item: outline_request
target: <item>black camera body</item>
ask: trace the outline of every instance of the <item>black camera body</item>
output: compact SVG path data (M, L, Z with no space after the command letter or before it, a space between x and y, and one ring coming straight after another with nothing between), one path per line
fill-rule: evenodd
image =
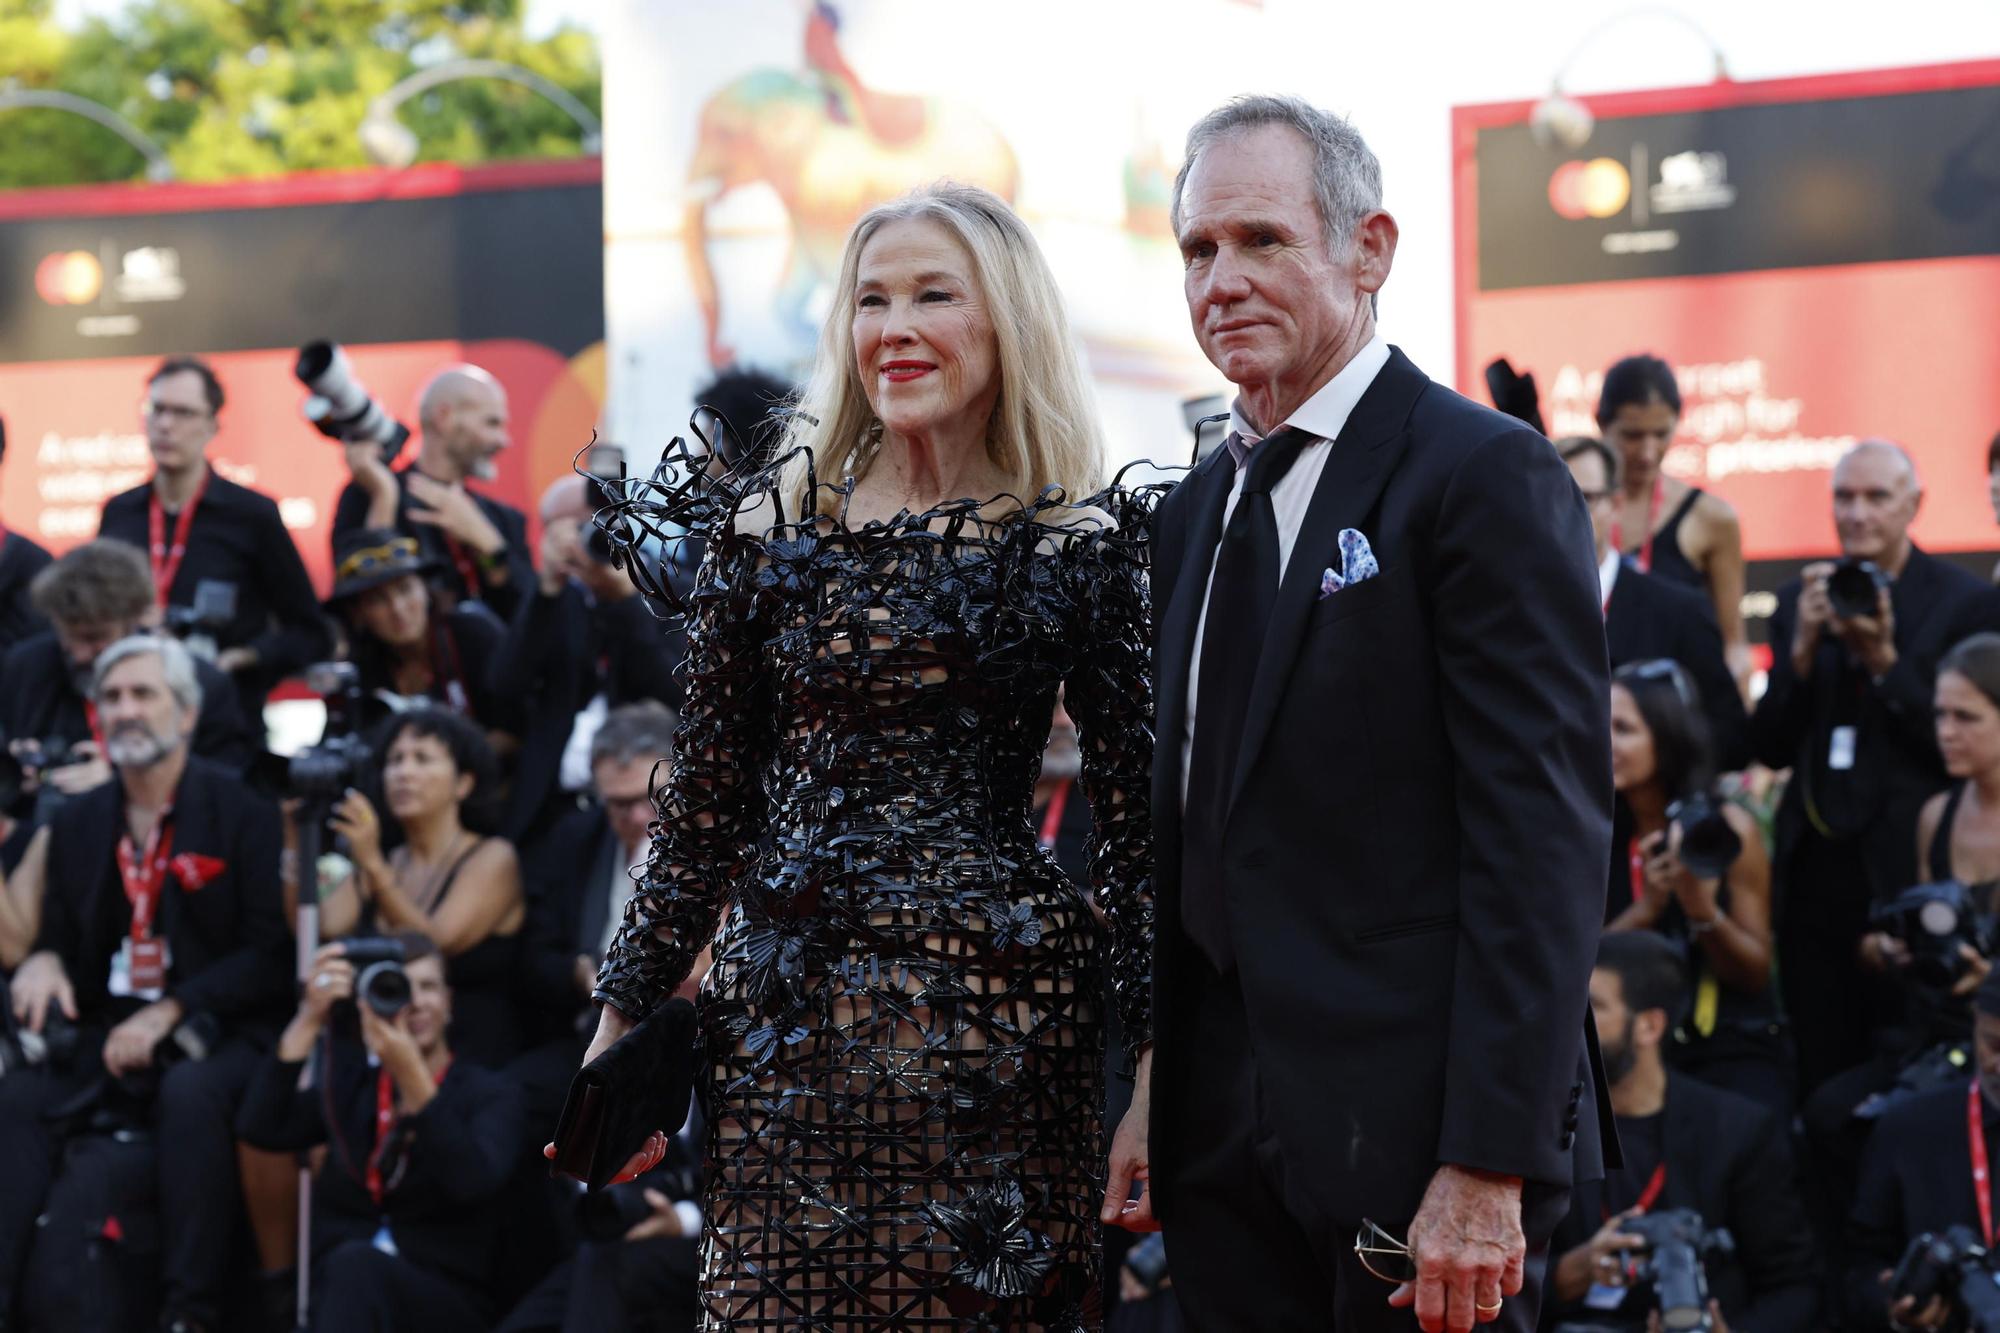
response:
M163 612L164 625L169 633L184 640L198 636L214 637L227 631L236 621L238 596L236 584L210 579L198 581L192 603L186 606L169 605Z
M1827 581L1828 596L1834 614L1844 620L1875 616L1879 609L1879 594L1891 587L1890 577L1871 560L1844 558L1836 563Z
M1644 1239L1646 1250L1627 1256L1626 1282L1642 1302L1659 1313L1662 1326L1670 1331L1713 1329L1705 1265L1708 1260L1734 1255L1735 1241L1726 1229L1708 1229L1699 1213L1690 1209L1671 1209L1639 1214L1620 1222L1620 1230Z
M5 1015L4 1028L0 1028L0 1077L28 1068L41 1067L64 1070L73 1066L81 1040L79 1028L52 1004L47 1012L39 1035L16 1025L10 1009Z
M1706 791L1697 791L1671 805L1666 812L1667 822L1680 828L1679 860L1698 879L1720 879L1743 852L1742 840L1725 816L1725 804Z
M1912 983L1931 989L1949 991L1968 967L1959 947L1966 944L1982 954L1991 954L1992 923L1982 918L1967 886L1955 879L1911 886L1887 901L1873 904L1868 915L1871 928L1894 936L1907 946L1913 958L1905 972Z
M308 667L304 673L309 688L322 697L327 709L327 720L320 743L299 749L289 760L286 785L290 794L301 799L331 803L340 799L350 788L360 787L372 764L372 750L358 733L362 704L359 672L350 662L324 662Z
M1992 1258L1970 1227L1954 1226L1941 1233L1925 1233L1914 1238L1890 1279L1890 1302L1909 1297L1919 1310L1941 1297L1957 1317L1954 1325L1972 1333L2000 1333L2000 1285L1996 1285Z
M410 1004L413 992L404 967L407 955L403 941L393 937L363 937L343 941L343 955L356 970L355 999L384 1019L392 1019Z
M295 377L311 392L302 409L308 421L324 435L343 444L377 442L385 462L397 456L411 432L379 404L356 378L341 346L328 340L317 340L301 346L294 368Z

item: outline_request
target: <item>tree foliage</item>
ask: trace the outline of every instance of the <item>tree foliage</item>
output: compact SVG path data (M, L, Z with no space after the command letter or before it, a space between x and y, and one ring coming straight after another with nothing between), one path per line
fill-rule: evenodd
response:
M535 41L521 31L521 0L133 0L121 13L66 31L55 24L53 0L0 0L0 78L20 89L56 89L108 105L162 146L181 180L205 180L368 165L357 132L371 101L413 73L456 58L494 59L528 69L565 89L595 111L600 105L600 75L594 37L568 26ZM567 114L530 89L489 78L447 83L402 104L398 117L419 136L419 159L470 162L507 158L575 156L582 151L582 131ZM145 158L112 132L72 113L32 108L0 110L0 189L144 178Z

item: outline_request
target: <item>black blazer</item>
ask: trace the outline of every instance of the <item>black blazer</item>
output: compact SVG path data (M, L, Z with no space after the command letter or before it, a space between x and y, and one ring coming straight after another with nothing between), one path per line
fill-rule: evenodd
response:
M1395 350L1334 443L1284 578L1252 688L1223 858L1246 1014L1272 1123L1286 1159L1288 1203L1307 1219L1407 1221L1441 1162L1522 1176L1560 1190L1600 1166L1586 989L1601 923L1610 821L1607 673L1601 605L1588 516L1568 472L1544 437L1431 381ZM1182 741L1192 640L1232 478L1227 451L1216 451L1162 502L1153 545L1158 718L1153 800L1156 820L1155 1088L1198 1074L1203 1054L1179 1044L1174 998L1181 971L1196 959L1180 930ZM1368 535L1382 573L1322 600L1318 588L1346 527ZM1151 1122L1169 1154L1176 1134L1171 1098L1155 1097Z
M273 499L230 481L212 471L190 527L186 554L169 591L170 606L192 607L202 583L226 584L235 590L235 619L215 636L219 647L248 646L256 650L260 665L246 677L246 694L260 702L271 686L330 654L333 641L302 559ZM98 536L126 542L144 552L150 548L149 511L152 488L150 481L110 498L105 504Z
M1724 655L1723 644L1710 600L1704 594L1647 573L1627 557L1622 562L1605 615L1605 631L1611 668L1649 659L1666 658L1681 664L1696 685L1710 732L1714 761L1719 772L1736 771L1748 761L1747 714Z
M282 1023L293 996L291 936L284 917L278 871L281 830L277 808L252 793L232 774L195 757L189 760L174 802L173 853L196 853L223 862L217 877L189 891L170 870L156 919L170 951L167 991L191 1013L212 1013L233 1031L268 1036ZM53 951L62 959L86 1022L102 1021L113 1004L107 992L110 958L130 930L131 914L116 860L117 841L125 834L123 785L116 779L63 805L51 820L42 922L35 949Z
M522 987L523 1011L547 1020L550 1036L570 1035L576 1015L590 1003L574 989L574 965L578 955L596 958L612 912L607 889L620 848L603 808L593 806L570 812L523 852L523 876L528 899L527 943Z
M1708 1227L1728 1227L1738 1248L1731 1259L1711 1259L1706 1265L1711 1295L1721 1303L1730 1326L1765 1333L1808 1333L1817 1326L1820 1297L1814 1247L1794 1176L1786 1126L1762 1105L1684 1076L1670 1076L1664 1113L1665 1185L1653 1211L1686 1208L1699 1212ZM1551 1238L1551 1259L1588 1242L1609 1215L1603 1181L1577 1181L1569 1214ZM1580 1309L1551 1306L1544 1309L1544 1328L1566 1315L1588 1318Z
M521 600L535 592L535 570L528 542L526 517L521 510L469 487L467 493L508 544L503 558L508 576L499 584L470 586L452 558L440 529L413 521L409 515L415 503L402 480L410 468L396 469L398 484L396 530L415 539L426 556L434 562L433 582L449 592L454 602L471 599L484 601L503 620L511 617ZM369 506L368 495L350 480L339 495L330 535L334 540L365 522Z
M10 530L0 542L0 658L24 639L50 629L49 623L32 605L29 588L35 576L54 560L49 552L31 539Z
M1924 799L1948 783L1936 745L1932 709L1937 663L1952 646L1975 632L2000 629L2000 592L1962 569L1914 549L1891 591L1898 662L1878 685L1831 634L1822 636L1809 679L1800 680L1789 661L1801 584L1796 578L1780 590L1769 633L1775 657L1767 689L1750 722L1753 755L1767 766L1795 768L1778 812L1776 834L1779 871L1810 827L1805 801L1810 788L1818 816L1840 837L1859 840L1875 894L1892 892L1912 882L1910 862L1917 814ZM1845 723L1857 727L1856 754L1852 768L1833 773L1827 765L1833 727Z

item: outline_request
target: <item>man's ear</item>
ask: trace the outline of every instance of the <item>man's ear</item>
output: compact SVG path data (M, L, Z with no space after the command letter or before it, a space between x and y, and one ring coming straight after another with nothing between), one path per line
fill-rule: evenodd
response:
M1390 213L1379 209L1366 215L1355 224L1351 244L1358 288L1372 294L1378 292L1386 282L1392 267L1399 237L1399 227Z
M1664 1044L1672 1025L1666 1010L1658 1008L1638 1012L1633 1019L1633 1036L1636 1043L1658 1046Z

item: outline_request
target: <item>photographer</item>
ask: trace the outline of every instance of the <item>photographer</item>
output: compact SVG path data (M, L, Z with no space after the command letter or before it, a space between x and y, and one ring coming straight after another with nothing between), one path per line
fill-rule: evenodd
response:
M1668 1071L1661 1049L1687 1001L1686 975L1674 945L1646 932L1606 935L1590 980L1590 996L1625 1161L1602 1179L1576 1183L1569 1214L1552 1238L1551 1300L1543 1312L1544 1329L1568 1321L1646 1324L1649 1305L1626 1297L1627 1255L1644 1248L1641 1217L1691 1209L1705 1229L1725 1228L1733 1239L1733 1252L1709 1253L1704 1265L1718 1333L1801 1333L1818 1328L1819 1293L1811 1240L1794 1182L1784 1120L1749 1101Z
M420 447L413 464L392 472L375 442L350 443L345 451L352 478L338 498L332 529L337 564L342 537L360 528L393 529L414 538L432 563L452 605L468 600L484 600L502 620L508 619L535 584L524 514L508 504L466 488L468 480L491 481L497 476L496 456L509 445L507 394L490 373L473 365L451 365L436 373L423 390L419 403Z
M54 627L17 645L0 664L0 734L6 737L13 790L7 811L17 819L34 822L40 790L46 786L55 795L38 801L44 815L58 798L73 796L103 784L111 775L96 728L92 726L85 686L101 651L158 620L144 555L123 543L100 540L79 545L39 573L30 588L34 604ZM193 752L239 772L249 763L253 740L230 679L209 663L196 661L193 670L202 695L193 741Z
M1777 816L1778 942L1786 1011L1793 1017L1803 1091L1868 1057L1875 1017L1887 1000L1857 962L1870 901L1904 886L1919 804L1946 783L1930 716L1937 663L1952 645L1980 630L2000 628L2000 595L1971 574L1917 550L1908 533L1923 497L1913 465L1898 445L1868 440L1850 449L1833 471L1833 512L1844 560L1814 563L1781 591L1770 629L1776 654L1767 689L1752 719L1752 750L1765 765L1794 770Z
M22 533L12 530L0 519L0 659L4 657L17 643L48 628L46 620L34 607L30 594L31 581L53 558L47 550ZM0 461L4 461L6 438L5 421L0 419Z
M647 698L675 705L681 694L675 675L685 658L685 641L678 631L665 634L627 574L609 564L609 547L594 539L592 486L575 475L559 478L543 496L541 561L535 595L523 602L493 662L492 685L501 696L539 701L527 718L507 823L510 833L524 841L548 827L563 810L562 794L587 788L591 780L589 756L589 730L601 723L606 711Z
M0 1076L0 1312L21 1301L28 1249L45 1199L69 1182L58 1174L62 1136L48 1113L79 1098L152 1129L161 1213L166 1217L164 1268L169 1326L185 1330L218 1329L238 1211L233 1120L239 1098L283 1012L291 968L278 888L277 813L231 774L187 753L200 701L192 657L176 640L137 635L110 646L99 659L91 693L117 779L65 805L34 839L20 870L37 914L34 950L15 971L10 988L11 1011L24 1030L55 1042L56 1028L74 1028L66 1066L56 1058ZM67 1234L45 1237L52 1246L83 1242Z
M1696 983L1693 1009L1668 1058L1676 1068L1760 1102L1780 1115L1790 1112L1790 1058L1771 983L1770 875L1761 834L1752 815L1729 801L1711 801L1706 728L1686 672L1675 662L1659 659L1625 665L1612 674L1611 737L1615 797L1607 931L1654 931L1679 943L1693 963ZM1729 858L1725 868L1706 864L1698 874L1686 861ZM1708 805L1706 820L1689 821L1698 803Z
M1916 1236L1965 1226L1990 1248L1994 1238L1994 1181L1987 1165L2000 1155L2000 975L1989 974L1973 994L1975 1074L1906 1098L1884 1112L1864 1151L1859 1186L1848 1220L1845 1293L1852 1328L1877 1330L1889 1325L1931 1329L1946 1326L1948 1302L1933 1304L1894 1296L1890 1277Z
M107 500L98 536L121 541L148 555L154 599L170 627L187 641L233 679L247 714L259 720L271 686L328 653L331 636L316 607L314 589L274 500L216 474L204 453L216 434L225 394L211 367L195 357L172 357L162 362L149 379L141 416L156 471L150 481Z
M498 1068L520 1050L519 968L526 909L516 853L509 841L481 833L495 773L493 757L477 729L461 717L433 708L402 714L381 737L380 784L400 844L389 851L382 822L368 796L351 790L335 808L330 827L347 840L355 872L321 903L320 931L328 939L390 931L419 933L431 940L445 957L460 1026L454 1035L460 1053L478 1064Z
M260 1063L238 1120L243 1138L260 1149L300 1151L330 1145L314 1182L312 1226L314 1308L310 1327L342 1333L352 1330L484 1330L490 1323L495 1254L507 1217L493 1206L512 1170L513 1149L524 1133L519 1099L507 1080L454 1057L447 1039L454 1004L442 959L428 939L403 936L405 998L391 991L356 1005L357 972L339 943L319 950L297 1011L272 1056ZM336 1033L339 1007L357 1011L362 1050ZM301 1087L301 1068L319 1052L310 1085Z
M1611 667L1663 657L1680 663L1696 684L1712 743L1712 755L1719 772L1740 769L1747 752L1747 714L1726 660L1710 602L1698 591L1642 570L1636 561L1611 547L1610 529L1617 512L1621 474L1618 454L1601 440L1578 435L1557 442L1557 447L1584 497L1591 516L1603 599L1606 639Z

